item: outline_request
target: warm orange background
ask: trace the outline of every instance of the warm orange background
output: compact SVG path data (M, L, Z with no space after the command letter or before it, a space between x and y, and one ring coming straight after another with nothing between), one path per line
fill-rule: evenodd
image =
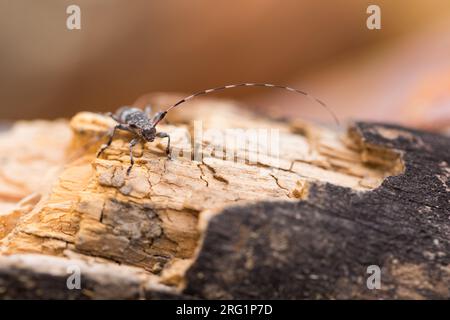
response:
M0 96L1 102L0 119L70 116L79 110L112 110L121 105L129 104L142 94L155 91L189 92L235 82L271 82L299 86L327 101L341 118L363 118L394 121L433 129L448 124L450 64L450 0L396 0L372 1L350 0L305 1L271 0L220 1L198 0L143 1L139 0L14 1L0 0ZM328 116L315 107L284 93L264 90L240 89L217 95L243 99L262 108L271 108L287 114ZM66 27L66 7L70 4L80 5L82 12L82 30L69 32ZM382 10L382 30L371 31L366 28L366 9L369 4L379 4ZM304 103L304 109L292 107Z

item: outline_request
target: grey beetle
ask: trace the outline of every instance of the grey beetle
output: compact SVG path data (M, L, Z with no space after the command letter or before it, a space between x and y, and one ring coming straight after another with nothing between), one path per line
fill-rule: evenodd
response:
M164 111L158 112L151 118L151 107L146 107L144 111L140 109L132 107L123 107L118 109L116 113L108 113L118 124L110 131L108 142L102 146L97 155L98 158L111 144L115 133L118 129L131 132L134 136L129 143L130 165L126 171L128 176L134 164L132 150L135 145L141 141L149 142L153 142L156 137L168 139L166 150L166 154L170 159L170 136L164 132L157 132L156 127L161 120L163 120L169 111L187 101L199 96L227 89L239 87L263 87L283 89L300 94L305 96L324 107L332 116L339 126L339 122L336 116L328 107L325 103L303 91L289 87L278 85L263 83L242 83L218 87L197 92L179 101Z

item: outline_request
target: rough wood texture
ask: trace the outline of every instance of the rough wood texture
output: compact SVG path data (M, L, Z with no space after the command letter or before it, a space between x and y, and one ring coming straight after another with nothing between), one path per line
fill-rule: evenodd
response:
M450 217L449 178L450 142L448 138L393 126L359 123L350 133L365 150L378 153L385 149L401 152L406 171L398 176L386 178L380 187L368 192L360 192L330 184L314 184L309 190L308 200L297 202L262 202L246 206L236 206L227 208L210 219L204 235L203 245L195 263L186 275L187 286L186 293L205 298L410 298L450 298ZM366 286L366 269L370 264L382 267L382 290L368 290ZM226 265L220 257L226 257Z
M126 134L119 134L102 158L94 158L100 138L112 124L110 120L96 114L80 113L72 119L70 125L74 133L62 167L50 190L41 192L0 215L1 234L0 285L4 296L20 297L20 290L7 290L24 285L15 269L22 269L32 276L35 290L52 277L61 281L67 276L61 266L55 275L38 266L55 263L63 265L93 260L98 266L138 270L146 279L133 282L118 298L151 297L155 298L188 296L203 298L394 298L449 297L450 276L449 245L449 138L391 126L359 123L346 133L298 122L290 123L275 122L245 111L229 102L206 100L191 105L188 113L174 113L162 130L171 133L174 159L169 160L164 157L165 140L135 148L136 164L128 178L125 173L129 160ZM233 162L222 157L217 136L207 131L213 128L223 132L228 128L275 128L279 130L280 143L278 155L258 157L249 134L247 143L227 145L227 152L234 151ZM193 136L195 119L203 119L203 160L194 161L189 135ZM382 267L382 290L368 290L365 284L367 265L376 264ZM75 293L60 288L46 296L97 298L106 297L99 293ZM89 275L89 286L97 286L95 271L91 261L82 265ZM151 288L136 293L135 286ZM29 253L45 255L30 258ZM258 159L252 163L243 159Z

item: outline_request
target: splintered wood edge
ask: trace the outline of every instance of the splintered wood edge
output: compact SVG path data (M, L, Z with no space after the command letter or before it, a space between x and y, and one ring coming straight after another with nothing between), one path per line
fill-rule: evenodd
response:
M138 281L140 289L143 283L156 285L161 284L162 288L171 292L180 293L185 286L184 280L184 275L196 258L202 247L203 236L207 229L211 218L223 212L223 209L232 206L239 206L244 212L246 206L257 201L246 201L238 204L229 204L218 207L212 210L204 210L200 212L198 223L200 238L193 257L182 261L173 261L168 267L164 269L160 277L148 274L144 281ZM371 165L380 166L391 175L402 173L404 169L403 161L400 153L395 150L368 144L357 130L352 125L347 136L349 140L348 144L363 156L362 161ZM46 273L45 268L40 269L39 264L43 264L57 262L63 265L69 264L74 261L78 263L76 259L71 259L60 257L53 257L44 255L37 258L32 255L33 259L23 258L21 254L15 254L13 255L0 257L0 269L4 266L18 266L22 265L23 268L31 270L38 270L42 274ZM130 279L142 279L141 273L135 271L143 269L110 263L103 262L91 262L87 263L83 261L85 257L79 261L87 272L95 278L99 265L121 269L130 268L125 272L130 275ZM94 116L98 121L98 123L87 122L86 126L94 131L101 133L107 129L110 121L104 122L104 117L98 116ZM291 124L291 129L301 131L311 139L314 139L315 131L314 127L301 123ZM294 198L307 199L307 191L309 186L305 185L300 195ZM62 272L60 268L56 276L49 271L49 275L57 277L63 274L65 279L67 276L67 272ZM121 276L114 275L114 273L108 273L108 277L120 280ZM78 134L84 135L87 132L78 132ZM133 297L143 297L141 294ZM73 143L77 144L77 140L73 140ZM7 273L6 268L1 271ZM369 186L369 191L374 186ZM376 188L380 184L375 184ZM168 286L163 285L165 282Z
M202 249L208 227L213 218L223 213L225 209L232 207L245 213L247 207L258 203L258 201L247 201L236 204L231 204L225 205L209 210L204 210L199 213L198 228L200 235L199 243L192 258L182 263L174 263L162 272L161 282L170 285L176 285L178 292L182 292L187 285L185 275L188 270L195 262ZM353 123L348 126L347 135L348 143L354 144L354 148L362 153L363 161L375 166L382 166L393 175L403 174L405 167L401 151L384 147L374 144L368 143L358 128L356 123ZM294 131L299 131L308 136L314 134L315 128L309 124L302 121L299 121L291 124ZM304 187L302 197L298 197L300 201L307 201L308 190L311 183L307 183ZM393 132L394 136L390 136L393 140L397 137ZM381 183L375 187L377 188L382 184ZM313 184L319 182L310 182ZM398 134L402 134L399 130Z
M374 166L382 166L387 172L391 172L389 176L403 174L405 169L403 154L400 150L392 149L375 144L369 143L358 128L357 123L351 123L348 127L346 138L348 139L347 144L354 144L354 149L361 153L364 162ZM194 254L193 258L180 264L175 263L164 271L161 278L163 283L177 286L180 293L187 286L185 275L188 270L195 262L202 249L208 227L213 218L223 213L225 209L232 207L245 213L246 208L258 203L258 201L247 201L236 204L231 204L225 205L209 210L204 210L199 213L198 229L200 233L200 237L199 242ZM297 121L291 124L294 131L298 131L307 136L314 135L317 129L309 124L302 121ZM305 185L302 192L302 196L297 201L307 201L310 184L316 184L321 182L310 182ZM389 138L394 139L405 133L398 131L391 130ZM165 280L166 275L171 275L168 277L169 281ZM170 279L177 279L173 283ZM381 181L376 187L380 187Z

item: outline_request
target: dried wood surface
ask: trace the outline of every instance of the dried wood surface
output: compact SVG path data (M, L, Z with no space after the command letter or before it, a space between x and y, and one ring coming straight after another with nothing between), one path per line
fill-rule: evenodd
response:
M207 242L210 223L221 213L231 209L229 221L233 228L247 224L245 216L254 216L253 203L268 203L267 208L275 213L278 208L313 201L327 210L330 204L324 205L317 200L317 186L333 186L360 197L381 189L386 177L404 174L404 151L368 142L358 129L338 131L299 121L277 122L249 112L229 101L201 100L189 106L189 112L177 111L159 128L172 136L173 157L170 161L164 156L165 139L136 146L134 152L136 163L130 175L125 175L129 163L128 146L129 136L125 133L119 133L110 148L98 159L96 154L102 138L114 122L101 115L85 112L75 115L69 122L30 122L17 124L0 136L0 149L4 152L0 173L3 184L0 201L3 205L0 214L0 286L9 287L4 296L19 297L23 283L12 270L16 269L30 277L36 288L45 284L44 274L52 272L41 266L56 265L53 277L61 280L66 278L64 266L79 262L88 276L86 284L91 289L76 293L62 289L40 292L43 297L73 297L98 298L111 297L107 288L121 282L105 272L109 267L122 271L130 279L122 286L129 288L115 298L161 298L180 297L186 292L195 297L225 297L229 298L252 297L239 291L216 288L222 283L224 287L236 285L214 279L208 284L197 282L203 256L214 253L214 242L218 242L218 250L229 245L226 241L227 236ZM279 130L279 155L258 157L248 144L226 146L236 154L232 159L226 159L218 152L220 143L214 134L208 135L208 128L224 132L230 128L250 129L270 128ZM199 162L192 159L195 152L189 143L195 129L194 122L201 119L203 128L203 157ZM374 127L377 134L390 141L417 139L413 133L389 127ZM250 254L238 240L231 237L236 232L220 219L220 223L212 225L211 230L223 227L222 233L230 233L230 243L244 248L238 252ZM276 253L285 243L280 234L270 250ZM22 144L22 152L12 152L13 139ZM255 292L261 291L260 297L277 297L257 288ZM306 294L295 296L287 289L286 297L311 297ZM336 205L349 206L344 195ZM214 266L224 277L227 271ZM212 291L223 294L218 296L210 295ZM234 209L243 221L237 220ZM216 147L216 152L210 153L212 147ZM234 258L230 255L230 267ZM258 161L243 161L250 158ZM243 267L238 264L233 269Z

